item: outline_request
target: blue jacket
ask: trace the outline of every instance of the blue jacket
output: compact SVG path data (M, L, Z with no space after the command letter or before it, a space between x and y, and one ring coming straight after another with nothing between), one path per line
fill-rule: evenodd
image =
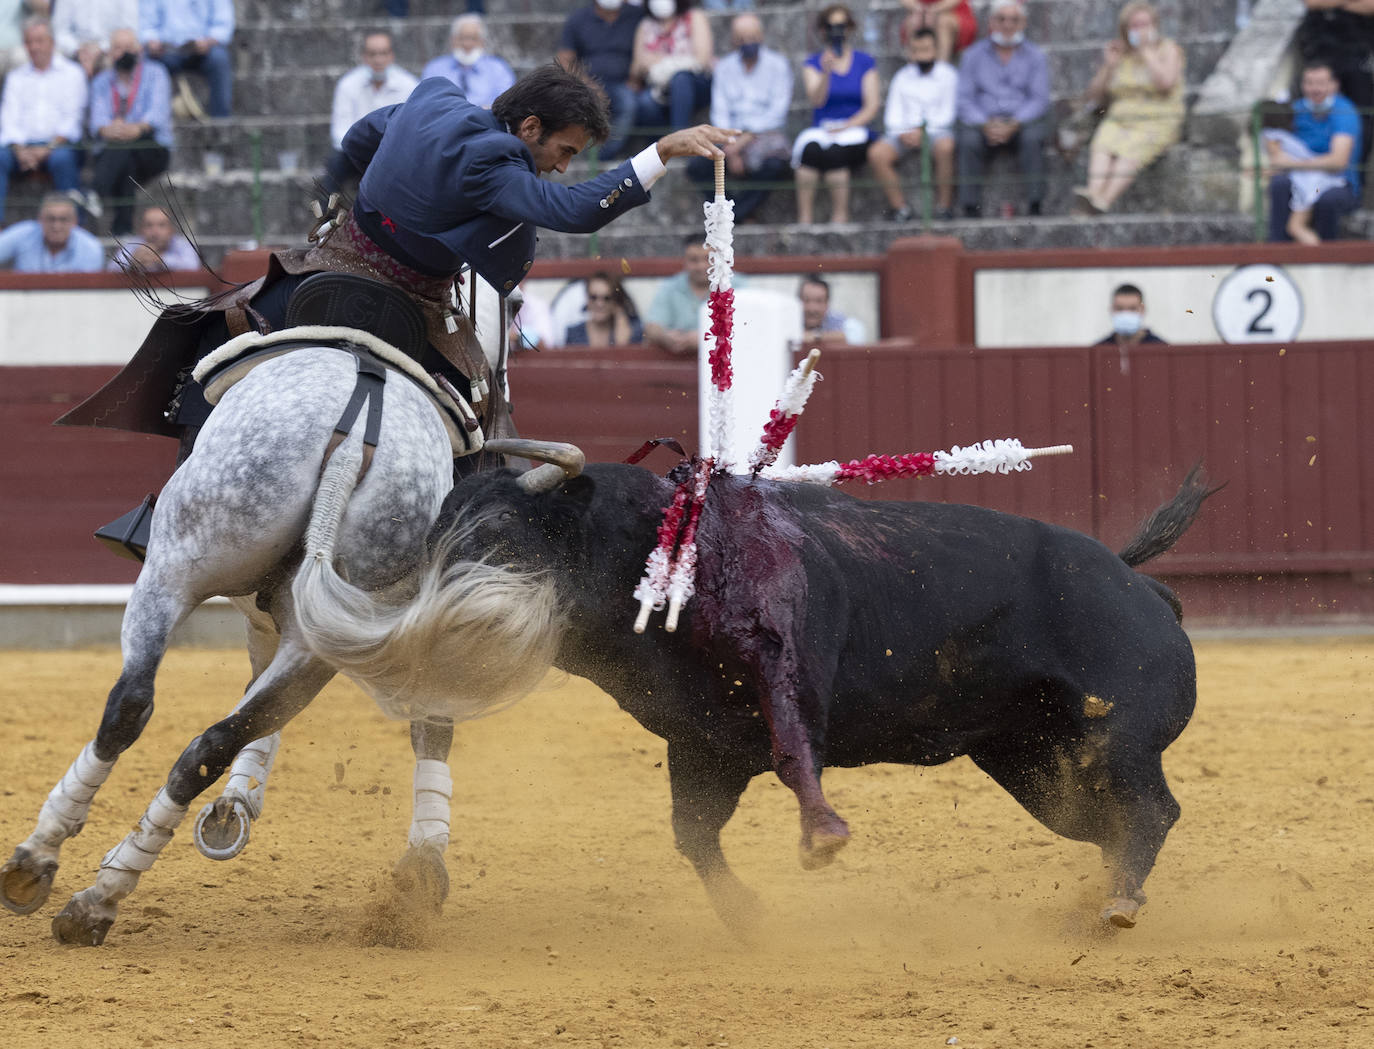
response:
M353 212L361 228L383 249L402 263L427 274L448 276L467 262L496 289L508 291L518 284L534 261L536 227L576 233L591 233L649 197L628 161L588 181L569 186L539 179L530 150L488 111L469 104L455 85L442 77L423 80L405 102L377 110L356 122L344 137L341 149L363 175Z

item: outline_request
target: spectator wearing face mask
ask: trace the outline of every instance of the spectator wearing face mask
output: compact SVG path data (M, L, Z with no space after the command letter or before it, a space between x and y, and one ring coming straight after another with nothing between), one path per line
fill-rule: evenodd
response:
M1111 298L1111 313L1112 332L1097 342L1097 346L1116 346L1124 350L1133 346L1145 344L1167 344L1165 340L1153 333L1144 323L1145 311L1143 292L1134 284L1123 284L1114 289Z
M771 192L767 185L785 180L790 173L789 144L784 131L793 91L793 73L785 56L763 45L763 23L755 14L741 14L732 21L731 35L735 50L717 60L711 94L711 124L741 130L735 141L724 146L728 195L734 199L736 221L744 221L753 214ZM709 200L714 196L714 165L708 158L693 158L688 162L687 173Z
M139 17L139 0L60 0L53 11L52 24L57 48L60 53L81 65L88 78L93 77L103 63L111 45L113 31L123 27L137 27Z
M937 45L934 32L927 28L918 28L910 35L907 45L908 64L897 71L890 84L884 116L885 135L869 147L868 160L889 204L888 221L910 222L914 215L903 194L897 170L899 161L924 149L930 151L936 178L936 205L940 219L952 219L954 155L953 127L957 102L958 74L954 67L937 59Z
M1029 215L1040 215L1046 185L1045 144L1048 133L1048 112L1050 100L1049 69L1045 53L1025 38L1026 12L1018 0L993 0L989 21L991 33L965 50L959 69L956 144L960 204L966 218L981 216L985 165L994 151L1015 151Z
M145 61L133 27L117 28L111 35L110 50L111 66L91 81L89 127L95 139L91 189L112 206L111 233L120 237L132 231L134 203L140 188L167 170L173 143L170 76L159 63Z
M792 162L796 172L798 221L805 226L813 223L817 185L823 178L831 194L831 222L849 222L850 174L865 163L872 134L868 124L877 116L882 104L881 84L873 55L852 48L851 39L856 24L847 6L834 3L821 11L816 26L824 41L823 49L807 58L802 70L807 101L814 107L812 127L802 132L794 142Z
M453 21L450 36L450 52L432 59L422 70L421 80L440 75L457 85L469 102L488 110L496 98L515 83L516 77L510 65L503 59L486 51L485 21L479 14L469 13L460 16Z
M697 110L709 103L711 95L711 70L714 63L712 35L708 21L695 0L647 0L647 16L640 21L636 33L630 80L646 84L637 101L636 124L658 132L664 128L674 130L689 126Z
M321 183L327 193L337 192L348 179L356 177L356 171L342 150L342 141L347 132L358 120L377 109L405 101L418 82L414 75L395 64L392 35L384 30L367 33L362 42L361 51L362 63L343 75L337 83L334 94L331 121L332 152Z
M1109 106L1091 141L1088 185L1075 191L1080 210L1094 215L1107 211L1129 187L1139 171L1180 140L1184 114L1184 72L1186 60L1182 47L1160 34L1156 9L1145 0L1136 0L1123 6L1118 19L1118 36L1106 45L1102 64L1086 92L1086 101Z
M1339 92L1340 85L1328 63L1316 59L1305 66L1301 75L1302 96L1293 104L1293 142L1289 148L1271 137L1266 143L1266 167L1270 174L1270 241L1298 240L1309 245L1339 237L1341 220L1359 205L1362 122L1353 104Z
M610 105L611 133L599 151L603 158L614 159L622 152L630 135L637 109L637 94L630 77L637 26L644 14L643 7L626 5L622 0L595 0L590 4L571 12L564 23L556 60L567 69L578 68L594 79L606 92Z

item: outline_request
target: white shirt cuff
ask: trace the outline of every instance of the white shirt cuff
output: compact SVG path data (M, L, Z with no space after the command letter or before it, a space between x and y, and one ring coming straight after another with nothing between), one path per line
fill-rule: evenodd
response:
M665 173L666 167L659 156L656 143L653 143L631 159L632 167L639 182L646 191Z

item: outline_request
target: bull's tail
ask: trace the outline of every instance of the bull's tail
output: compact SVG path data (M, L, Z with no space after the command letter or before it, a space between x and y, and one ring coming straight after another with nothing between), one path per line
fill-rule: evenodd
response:
M407 601L389 602L350 583L334 568L335 547L361 463L362 445L356 434L345 440L328 460L317 491L307 532L305 560L291 584L297 621L310 650L362 686L388 716L406 720L467 719L505 707L535 689L551 665L557 646L559 626L553 587L547 580L479 563L459 562L445 568L445 550L435 551L418 570L414 596Z
M1119 557L1131 567L1137 567L1166 552L1180 539L1196 518L1204 501L1225 485L1210 487L1199 462L1188 472L1175 496L1157 509L1141 522L1135 535L1119 553Z

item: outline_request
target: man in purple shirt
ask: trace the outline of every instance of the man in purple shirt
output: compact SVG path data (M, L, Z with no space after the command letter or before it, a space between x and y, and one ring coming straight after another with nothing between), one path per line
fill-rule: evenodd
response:
M1049 82L1048 64L1043 51L1025 39L1026 13L1018 0L994 0L989 21L991 34L968 48L960 63L957 111L957 162L959 182L959 202L965 216L971 218L981 215L981 200L986 163L993 150L1016 149L1020 176L1025 188L1028 215L1040 215L1045 189L1044 147L1048 132Z
M168 168L172 144L171 77L160 63L144 61L135 30L121 27L111 34L110 53L111 67L95 77L91 87L89 127L95 141L92 186L97 195L113 203L111 231L115 236L126 236L133 228L134 203L140 187L147 185Z

